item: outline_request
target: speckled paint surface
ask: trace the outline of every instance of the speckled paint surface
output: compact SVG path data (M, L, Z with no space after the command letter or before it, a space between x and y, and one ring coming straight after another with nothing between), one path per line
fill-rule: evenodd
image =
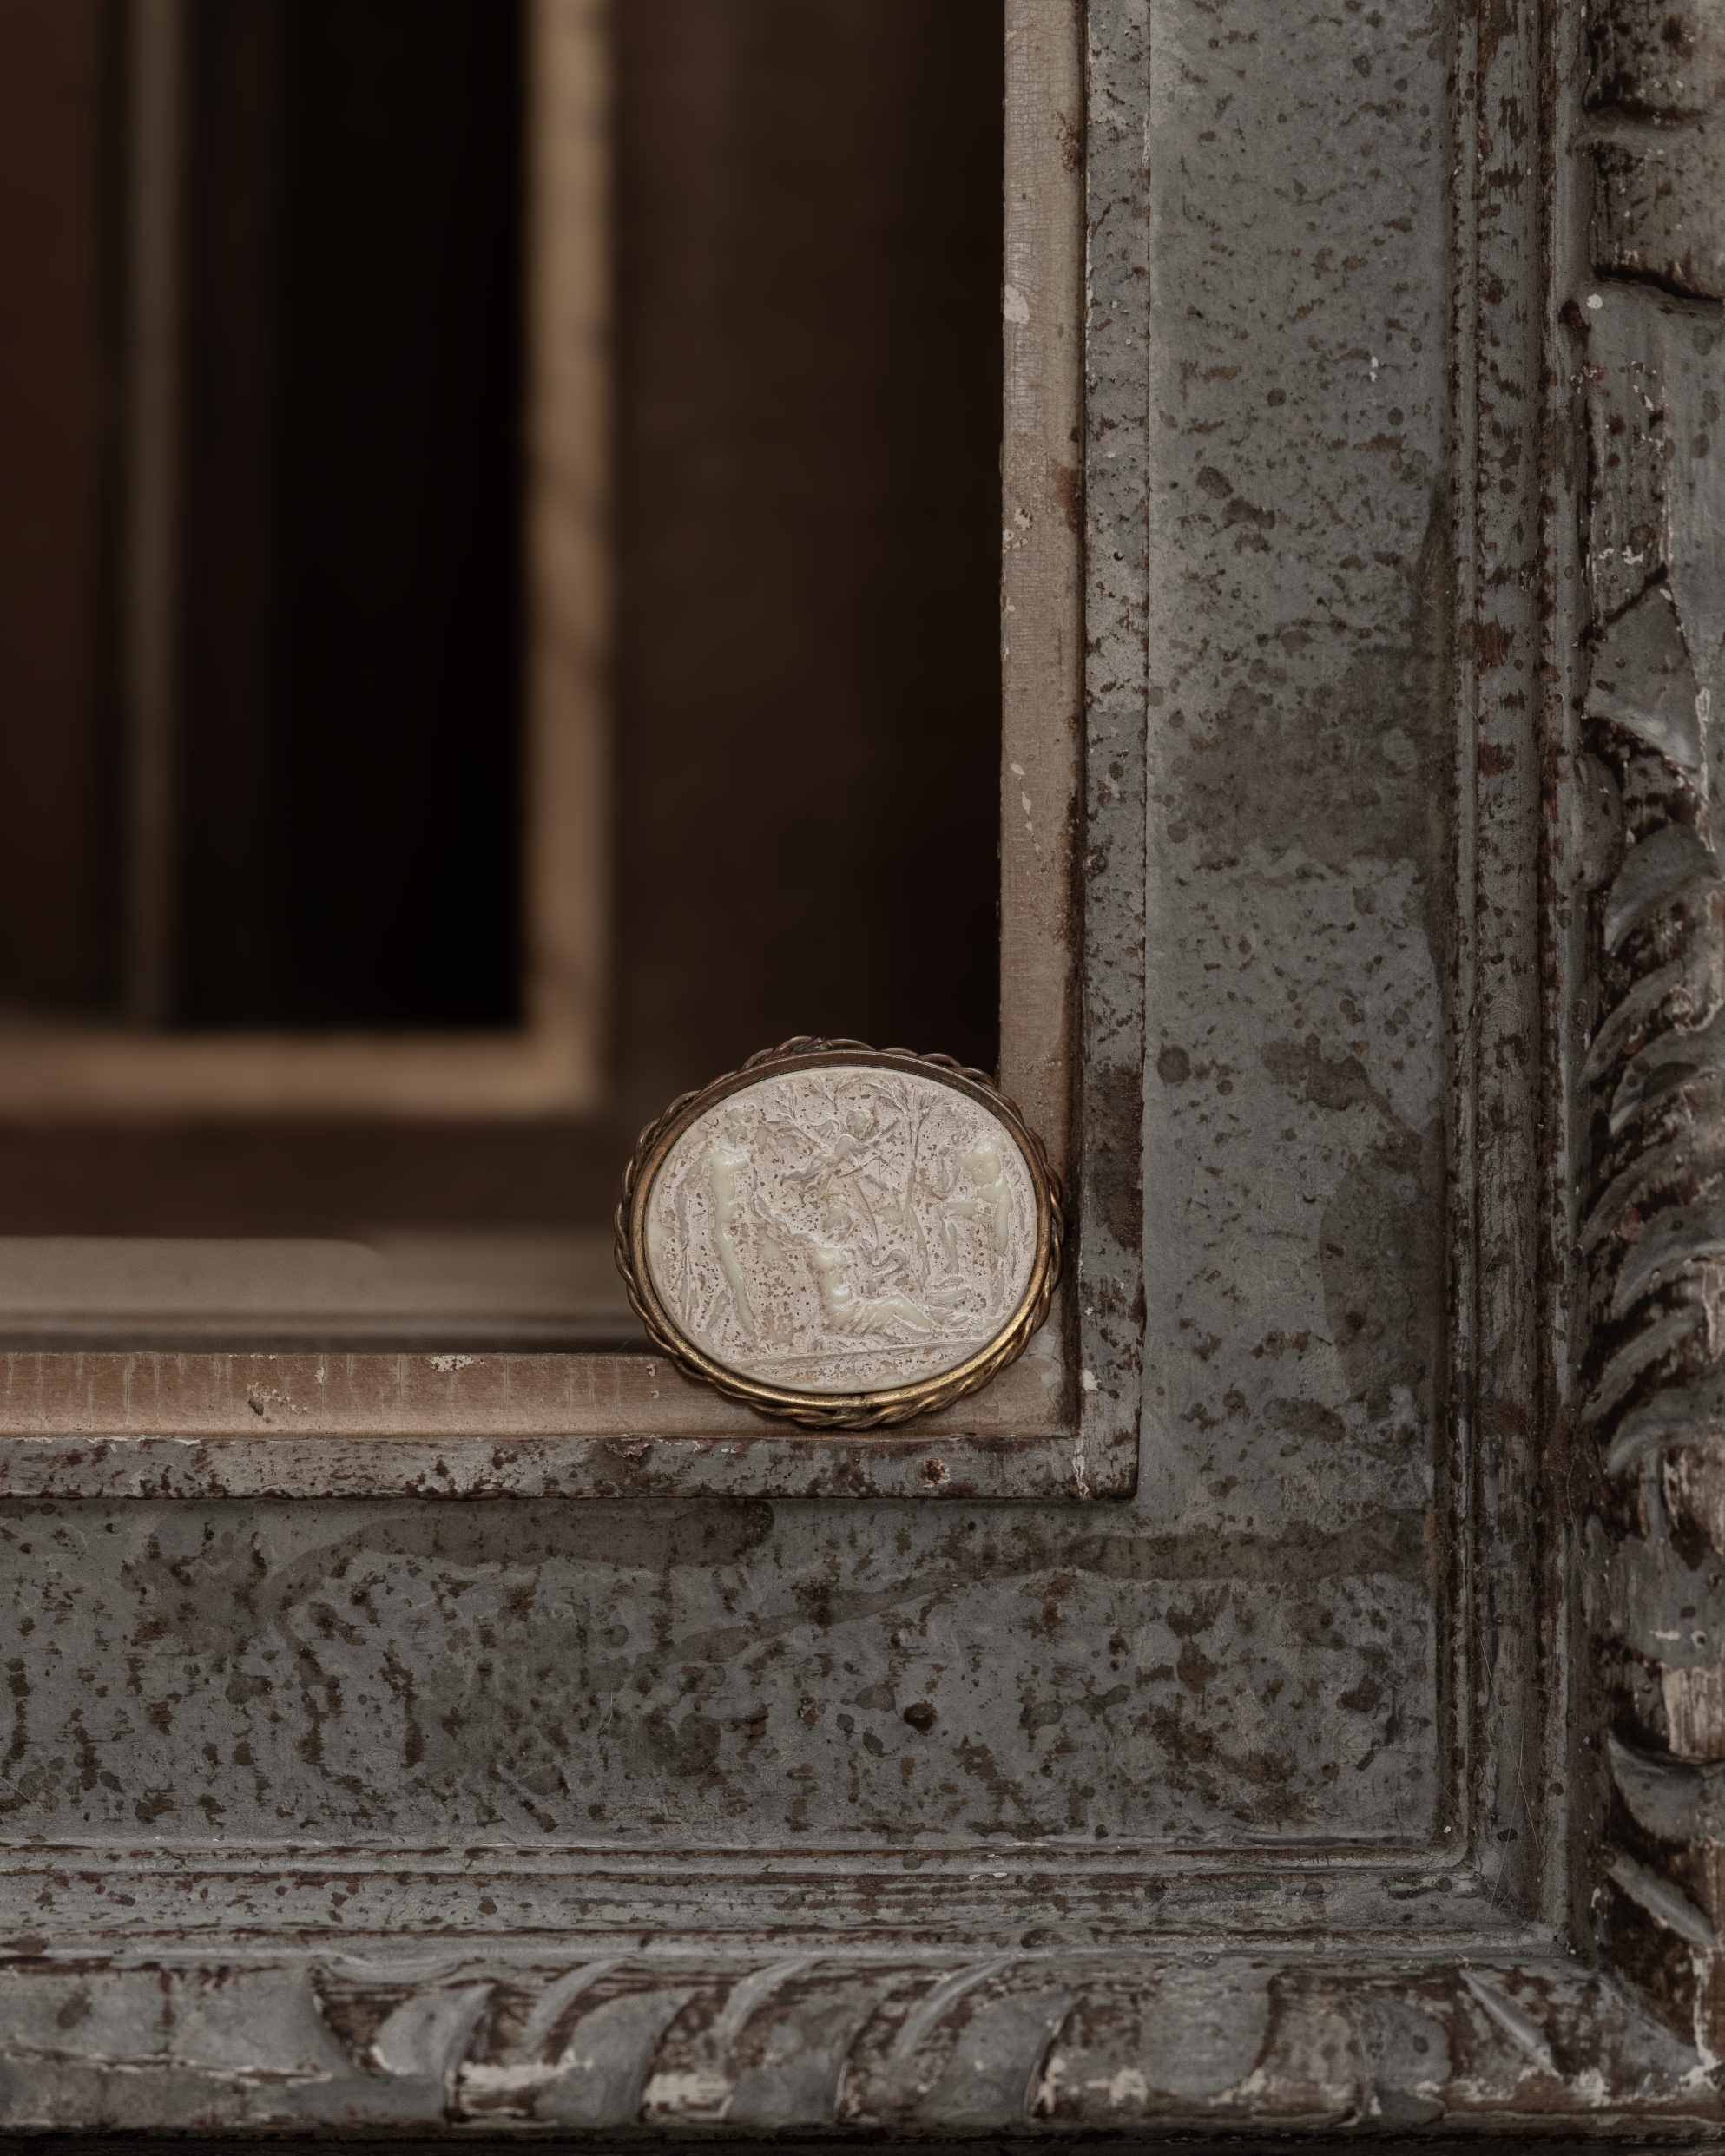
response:
M286 1467L234 1467L236 1388L224 1370L197 1438L148 1426L98 1460L64 1421L17 1441L0 1524L0 1624L14 1724L0 1787L0 2127L834 2133L1439 2137L1611 2134L1716 2146L1720 2130L1718 1637L1716 1447L1667 1447L1662 1472L1620 1474L1570 1408L1590 1370L1571 1214L1590 1190L1573 1084L1603 1012L1628 1046L1638 995L1686 1025L1721 983L1716 908L1669 907L1602 970L1597 887L1646 895L1602 797L1587 602L1659 538L1685 634L1717 635L1707 441L1718 298L1666 244L1683 216L1710 233L1711 114L1680 138L1635 111L1585 136L1589 67L1659 70L1705 17L1635 0L1298 11L1241 0L1008 0L1004 875L1008 1061L1077 1174L1070 1458L1026 1475L1023 1417L901 1449L751 1462L734 1428L639 1436L618 1377L598 1436L544 1403L521 1454L473 1428L473 1400L530 1390L522 1363L468 1367L428 1413L402 1370L353 1371L340 1426L267 1435ZM1649 1247L1627 1219L1592 1289L1642 1295ZM1655 1352L1630 1415L1682 1413L1687 1394ZM1080 184L1088 189L1083 427L1075 422ZM1624 158L1702 192L1599 196ZM1136 1495L1123 1489L1141 1335L1145 1408ZM1083 680L1083 812L1061 833ZM328 1498L278 1495L329 1445ZM1651 1167L1682 1193L1691 1157L1655 1148ZM36 1443L79 1482L31 1482ZM1630 791L1682 808L1650 763ZM1061 1392L1049 1340L1027 1382Z
M1132 1837L1216 1845L1314 1837L1400 1840L1433 1830L1439 1729L1430 1536L1442 1371L1445 429L1445 21L1417 4L1320 19L1236 3L1158 10L1151 76L1149 706L1150 863L1147 1420L1139 1495L1130 1504L357 1502L12 1505L0 1524L13 1730L0 1804L9 1836L323 1837L759 1842ZM1115 526L1142 525L1142 227L1092 261L1102 369L1091 398L1090 551L1103 582ZM1131 681L1092 688L1116 761L1136 755ZM1125 589L1110 636L1130 647L1134 610Z

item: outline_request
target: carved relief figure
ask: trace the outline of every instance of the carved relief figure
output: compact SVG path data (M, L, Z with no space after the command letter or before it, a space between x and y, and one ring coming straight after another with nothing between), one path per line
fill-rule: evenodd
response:
M847 1244L808 1237L788 1226L763 1200L757 1200L758 1210L784 1240L805 1253L819 1292L826 1323L834 1330L856 1336L901 1328L924 1338L933 1329L928 1315L906 1297L897 1293L865 1298L853 1288L850 1276L858 1261L856 1252ZM850 1216L842 1206L833 1206L822 1219L823 1232L830 1235L842 1234L851 1225Z
M974 1198L945 1195L941 1206L943 1242L950 1272L958 1270L957 1221L984 1219L990 1223L995 1262L994 1303L997 1307L1002 1286L1001 1270L1010 1248L1012 1217L1012 1199L997 1145L984 1135L958 1156L958 1167L967 1173L977 1193ZM949 1166L945 1190L950 1193L957 1183Z
M710 1147L704 1159L713 1205L712 1239L721 1269L732 1297L737 1320L746 1333L754 1334L755 1323L749 1305L734 1231L742 1208L737 1194L737 1171L748 1167L749 1154L726 1134Z
M649 1206L649 1252L656 1279L691 1337L718 1359L747 1374L815 1390L854 1390L894 1384L955 1366L987 1344L1024 1292L1036 1247L1036 1202L1029 1172L1005 1126L955 1090L906 1073L811 1072L785 1075L745 1089L686 1131L660 1171Z

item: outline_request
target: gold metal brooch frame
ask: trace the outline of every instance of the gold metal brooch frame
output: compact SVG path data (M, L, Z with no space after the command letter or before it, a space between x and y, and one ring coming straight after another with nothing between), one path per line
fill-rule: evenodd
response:
M741 1068L677 1099L643 1131L625 1173L616 1217L616 1259L632 1306L654 1344L684 1375L765 1416L781 1417L815 1430L881 1429L936 1411L979 1390L1020 1356L1045 1318L1060 1273L1064 1224L1061 1184L1038 1136L985 1075L943 1055L872 1048L862 1042L800 1036L750 1058ZM1018 1147L1032 1182L1037 1212L1036 1243L1029 1279L1012 1313L988 1344L960 1364L898 1387L847 1393L814 1393L760 1383L714 1359L681 1330L658 1293L646 1252L648 1201L658 1171L682 1134L713 1107L732 1094L780 1075L829 1068L890 1069L928 1078L971 1098L1000 1121Z

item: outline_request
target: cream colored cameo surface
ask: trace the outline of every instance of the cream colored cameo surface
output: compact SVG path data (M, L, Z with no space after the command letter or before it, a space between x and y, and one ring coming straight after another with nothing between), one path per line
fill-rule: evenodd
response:
M826 1068L767 1076L721 1099L680 1134L660 1163L645 1198L645 1253L655 1297L678 1331L715 1364L762 1385L816 1395L884 1390L938 1377L982 1352L1017 1319L1036 1265L1039 1228L1036 1184L1024 1153L1005 1124L981 1101L937 1081L905 1070Z

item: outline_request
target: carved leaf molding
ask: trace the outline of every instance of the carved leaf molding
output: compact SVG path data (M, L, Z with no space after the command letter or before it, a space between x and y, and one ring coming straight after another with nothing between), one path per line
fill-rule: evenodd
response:
M1077 2131L1253 2127L1608 2126L1620 2117L1691 2131L1725 2125L1719 2090L1687 2045L1604 1978L1570 1964L1432 1958L1349 1966L1307 1956L981 1956L866 1962L804 1953L742 1965L600 1955L556 1967L469 1961L416 1968L327 1961L188 1966L155 1962L17 1960L0 1968L0 2131L76 2123L88 2130L478 2126L610 2130Z
M1725 884L1717 851L1709 703L1725 629L1725 549L1709 431L1725 385L1725 231L1717 170L1725 39L1715 6L1615 0L1592 15L1588 149L1594 168L1591 248L1601 286L1564 311L1580 358L1589 463L1583 549L1593 618L1585 720L1588 743L1615 780L1616 862L1593 904L1600 1017L1583 1067L1591 1165L1582 1242L1590 1340L1583 1422L1598 1443L1599 1495L1586 1526L1585 1591L1603 1744L1607 1840L1596 1853L1590 1909L1604 1955L1711 2064L1725 2053Z

